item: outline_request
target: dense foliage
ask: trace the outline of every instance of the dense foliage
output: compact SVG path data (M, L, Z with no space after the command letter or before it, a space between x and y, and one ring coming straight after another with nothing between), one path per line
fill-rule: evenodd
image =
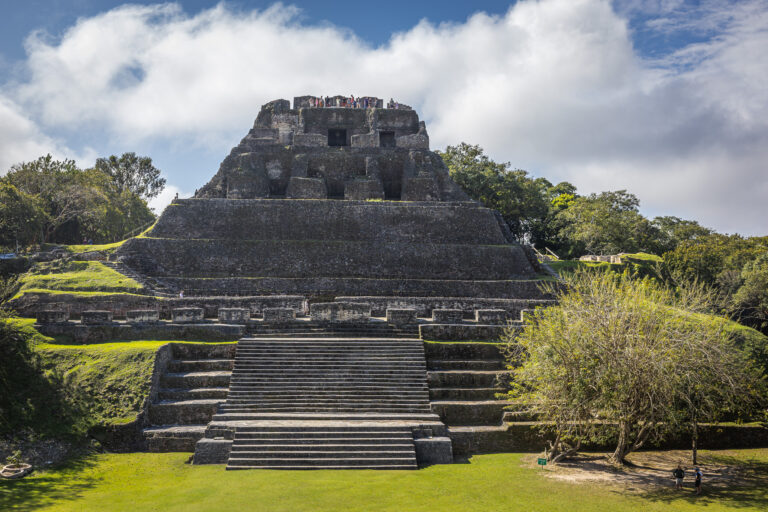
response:
M151 165L151 159L128 153L119 158L99 159L95 168L79 169L73 160L56 160L50 155L12 166L6 175L0 179L0 246L13 249L43 242L66 243L80 243L84 241L104 242L118 240L127 233L152 221L155 217L145 200L156 195L164 188L165 180L159 177L159 171Z
M694 285L673 290L652 279L635 279L628 275L583 269L564 275L564 286L549 289L557 298L557 306L539 309L526 322L525 330L518 336L509 338L509 363L516 368L512 396L526 402L554 427L553 457L569 451L563 448L565 442L574 442L570 449L578 449L580 442L613 438L617 444L612 459L622 463L627 454L642 447L648 439L690 427L695 436L697 422L718 420L763 402L765 394L760 369L736 343L725 318L712 315L713 295L706 287Z

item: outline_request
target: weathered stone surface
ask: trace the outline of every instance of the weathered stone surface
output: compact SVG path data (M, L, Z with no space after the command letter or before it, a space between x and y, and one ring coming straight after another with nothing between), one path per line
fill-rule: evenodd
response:
M416 310L412 308L388 308L386 311L386 319L388 323L395 325L409 325L417 323L416 316Z
M425 340L444 341L472 340L495 341L499 341L507 328L506 326L500 325L455 324L423 324L419 326L420 337Z
M332 302L330 303L316 303L310 305L310 316L313 321L324 322L357 322L370 320L371 314L370 306L365 304L351 303Z
M294 321L296 317L296 311L291 308L265 308L263 311L263 322L270 324L285 324Z
M414 439L417 459L420 466L436 464L448 464L453 462L453 455L451 439L448 437L432 437L424 438Z
M134 323L154 323L159 322L159 311L154 309L146 309L144 310L130 310L126 312L126 321Z
M36 316L37 323L42 324L48 324L63 323L69 320L69 311L55 311L48 310L44 311L37 311Z
M408 178L404 181L402 195L402 201L440 201L440 196L436 180L430 176L420 176Z
M233 441L226 439L215 439L203 438L198 441L195 447L194 464L225 464L228 459Z
M101 310L91 310L82 312L81 317L81 323L90 325L107 324L111 323L113 319L113 315L111 311Z
M378 180L366 179L354 179L346 182L344 190L344 198L348 200L364 200L375 199L384 200L384 191L382 185Z
M245 334L245 326L212 323L208 324L175 324L164 322L156 323L117 323L97 325L86 325L73 323L55 324L41 324L38 330L48 336L67 336L77 343L95 343L113 340L144 340L148 339L177 340L235 341Z
M460 309L450 309L447 308L443 309L432 309L432 321L438 323L461 323L464 317L464 311Z
M370 148L378 148L380 145L379 131L374 131L364 134L357 134L351 136L351 147Z
M286 193L286 198L299 199L323 199L327 198L328 194L324 180L319 178L313 178L291 177Z
M327 146L327 135L315 134L310 134L307 133L303 134L295 134L293 138L294 146L301 147L323 147Z
M538 298L526 299L475 298L471 297L442 296L430 297L406 296L383 296L379 297L366 295L366 296L338 296L337 301L353 301L366 303L371 305L373 316L384 316L387 308L397 308L416 309L418 317L431 318L433 309L459 309L463 311L465 320L473 319L473 311L479 309L502 309L508 312L511 318L519 318L521 309L534 306L550 304L551 301ZM516 287L520 289L521 294L530 295L537 291L536 281L524 282L517 282Z
M220 322L225 323L243 324L247 323L250 318L250 309L246 308L219 308L218 313L218 318Z
M475 321L481 324L492 324L505 325L511 318L510 313L504 309L479 309L475 311Z
M171 313L172 315L172 321L175 323L184 323L201 322L204 318L204 308L198 308L188 307L186 308L174 308Z

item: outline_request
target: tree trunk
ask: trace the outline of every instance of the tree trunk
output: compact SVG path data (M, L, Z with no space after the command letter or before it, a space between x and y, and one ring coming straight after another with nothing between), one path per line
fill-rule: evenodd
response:
M698 424L695 418L692 421L692 464L697 466L698 462L697 460L698 438Z
M611 458L614 463L623 464L627 453L627 448L629 433L629 423L621 421L623 422L619 422L619 435L616 448Z

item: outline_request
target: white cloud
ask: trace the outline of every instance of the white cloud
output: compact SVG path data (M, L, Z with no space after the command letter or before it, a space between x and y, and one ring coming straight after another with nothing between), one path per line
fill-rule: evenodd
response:
M223 151L235 144L251 124L262 102L302 94L360 93L395 98L415 106L427 121L434 147L464 141L482 144L495 159L506 160L552 180L572 180L583 192L627 188L639 196L647 212L680 214L724 231L768 232L768 201L761 200L768 186L764 162L768 161L768 39L768 2L761 0L733 3L705 2L695 24L687 23L685 30L716 31L713 36L653 62L642 58L634 48L626 17L618 14L607 0L520 0L503 16L474 15L464 23L435 25L424 21L374 49L346 31L329 26L301 26L295 8L278 5L264 11L237 11L224 5L188 17L177 5L125 6L94 17L81 19L54 43L34 34L27 41L29 79L13 88L13 99L49 129L101 128L114 139L131 142L153 139ZM636 12L656 16L656 31L672 31L690 18L690 9L678 1L639 2L623 1L618 12ZM166 169L172 182L182 181L181 170Z
M160 214L172 201L177 195L181 198L191 197L192 193L185 192L173 184L168 184L159 195L148 202L149 207L157 214Z

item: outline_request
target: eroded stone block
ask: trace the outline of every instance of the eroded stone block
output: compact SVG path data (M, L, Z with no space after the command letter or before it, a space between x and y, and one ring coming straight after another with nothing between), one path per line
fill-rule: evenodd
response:
M327 146L328 141L326 136L321 134L307 133L296 133L293 138L293 145L296 147L323 147Z
M412 308L388 308L386 311L386 318L388 323L395 325L410 325L416 323L416 310Z
M94 325L95 324L107 324L113 322L113 314L111 311L101 310L92 310L88 311L83 311L81 314L81 323L84 324Z
M219 308L217 313L219 321L223 323L246 324L250 318L250 309L246 308Z
M432 321L438 323L461 323L463 320L463 310L459 309L432 309Z
M416 451L416 457L420 466L436 464L449 464L453 462L453 456L452 443L450 437L429 437L423 438L413 439Z
M171 313L172 315L172 321L175 323L190 323L203 321L204 317L204 308L189 307L191 308L174 308Z
M303 199L326 199L328 194L324 179L320 178L313 178L291 177L286 192L286 198Z
M475 320L481 324L506 324L510 318L509 312L503 309L479 309L475 311Z
M344 194L344 198L348 200L359 200L380 199L384 199L384 192L382 184L380 181L371 179L366 179L364 180L350 180L345 183Z
M48 324L63 323L69 320L69 311L38 311L36 314L37 323L42 324Z
M263 308L263 320L265 323L276 324L284 324L295 320L296 316L296 311L291 308Z
M310 305L310 316L313 321L324 322L357 322L370 320L371 314L371 309L370 305L359 303L352 303L332 302L330 303L316 303Z

